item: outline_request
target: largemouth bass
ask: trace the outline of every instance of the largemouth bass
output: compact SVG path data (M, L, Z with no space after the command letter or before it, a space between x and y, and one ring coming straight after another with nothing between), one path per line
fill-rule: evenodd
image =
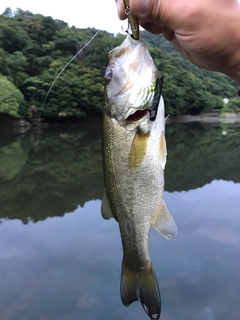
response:
M161 310L160 292L149 253L148 245L149 231L152 226L166 238L171 239L175 237L177 228L173 218L169 211L163 198L164 186L164 169L166 161L165 123L164 102L160 94L160 86L157 77L157 72L145 42L141 40L134 40L129 34L122 44L109 53L109 64L105 73L106 85L106 100L103 112L103 162L105 189L102 204L102 214L105 219L114 217L119 225L123 250L121 285L121 297L123 304L127 306L140 299L142 305L145 311L151 319L159 319Z

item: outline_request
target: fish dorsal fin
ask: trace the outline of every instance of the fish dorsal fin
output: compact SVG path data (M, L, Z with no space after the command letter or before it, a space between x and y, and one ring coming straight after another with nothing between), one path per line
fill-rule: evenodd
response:
M158 211L153 222L152 221L152 226L161 234L166 238L168 239L172 239L176 236L177 232L177 227L173 217L172 216L164 200L164 198L159 206Z
M160 163L163 169L165 169L166 160L167 154L167 150L165 136L163 132L162 131L160 138L160 146L159 150L160 156Z
M112 217L113 219L113 216L109 203L106 192L105 188L104 187L103 198L101 208L101 213L103 218L107 220L111 219Z

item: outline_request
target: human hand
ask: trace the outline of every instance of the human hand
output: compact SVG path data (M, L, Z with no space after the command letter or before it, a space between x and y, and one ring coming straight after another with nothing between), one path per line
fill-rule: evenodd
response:
M239 83L240 83L240 3L236 0L171 0L130 0L130 9L133 15L138 16L141 27L153 33L162 33L165 38L170 41L174 48L181 53L184 57L197 66L210 70L219 71L226 74ZM124 0L117 0L119 19L126 19Z

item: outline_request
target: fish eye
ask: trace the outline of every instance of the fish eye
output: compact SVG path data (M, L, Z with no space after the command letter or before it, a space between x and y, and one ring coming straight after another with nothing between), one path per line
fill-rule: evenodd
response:
M110 83L111 79L112 79L113 75L112 71L109 71L108 73L107 71L104 77L106 83Z

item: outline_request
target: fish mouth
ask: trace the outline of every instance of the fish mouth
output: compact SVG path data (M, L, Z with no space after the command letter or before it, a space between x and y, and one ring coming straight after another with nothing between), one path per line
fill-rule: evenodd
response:
M150 112L147 110L138 110L130 115L125 119L126 123L133 123L138 121L144 118L147 118L148 117Z
M135 110L135 112L131 112L131 114L125 119L124 120L122 124L125 128L126 130L131 131L135 130L135 129L139 130L142 134L147 134L151 128L151 120L149 123L150 117L150 111L146 109L142 110Z

